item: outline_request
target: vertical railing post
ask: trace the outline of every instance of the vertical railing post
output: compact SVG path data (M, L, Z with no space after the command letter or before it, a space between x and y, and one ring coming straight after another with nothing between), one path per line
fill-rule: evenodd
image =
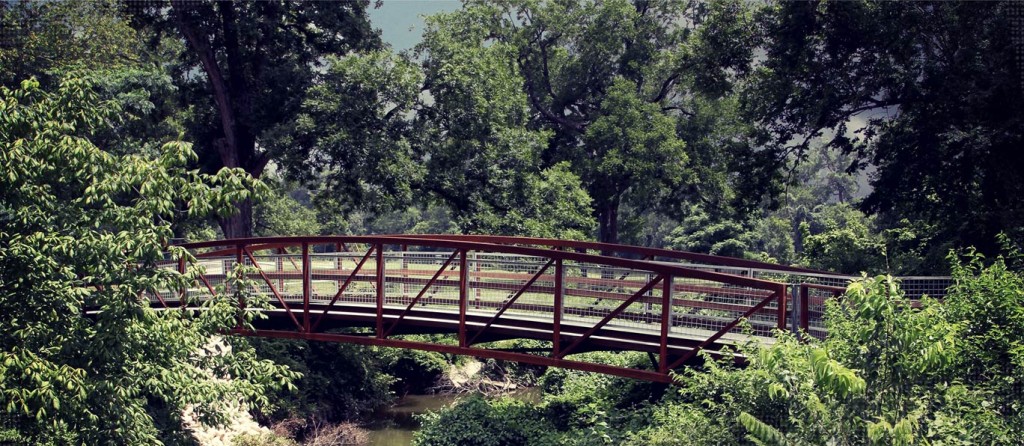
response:
M409 298L409 289L408 284L406 279L409 277L408 272L408 261L406 257L408 249L408 244L403 244L399 247L401 248L401 252L400 256L401 260L402 279L401 284L401 292L403 300Z
M243 325L244 315L245 307L246 307L242 290L240 286L238 290L238 305L239 309L238 320L238 325L240 329ZM236 245L236 253L235 264L232 273L234 273L236 269L241 268L243 261L243 256L242 245ZM227 282L225 283L226 291L228 288Z
M474 250L473 256L474 270L478 273L477 277L479 278L479 273L481 270L481 263L479 259L479 253ZM481 287L477 287L474 292L475 298L475 303L474 308L479 310L481 303L481 296L482 292Z
M799 311L800 307L799 292L799 284L790 284L789 289L790 296L793 304L789 311L791 332L795 334L799 332Z
M343 282L342 278L343 262L343 258L342 253L343 251L341 243L335 243L335 272L337 275L336 285L337 289L341 288Z
M279 248L275 250L277 254L276 263L276 270L279 275L278 282L278 288L281 292L286 294L284 278L284 256L286 252L285 248Z
M302 283L303 305L303 324L304 332L310 333L310 311L309 311L312 288L311 278L312 274L312 268L309 250L309 245L307 242L302 243Z
M460 257L459 286L459 340L460 347L467 347L466 318L468 294L468 283L469 279L468 274L468 267L467 250L462 249Z
M776 293L778 300L777 307L777 326L779 330L786 330L786 314L787 288L787 284L779 284Z
M553 314L553 356L557 358L560 357L561 345L561 340L560 327L563 309L564 285L564 273L563 258L556 259L555 268Z
M673 276L667 274L663 280L662 304L661 323L660 349L659 364L659 373L668 373L668 340L669 332L673 324L672 317L673 295Z
M183 287L179 295L179 306L185 309L186 301L185 303L188 290L188 287ZM186 270L186 266L184 254L178 261L178 274L184 275Z
M809 333L809 288L804 284L800 284L800 300L799 304L800 308L800 328Z
M385 295L385 268L384 245L378 242L375 249L376 253L376 334L378 338L383 339L384 333L383 314L383 310Z

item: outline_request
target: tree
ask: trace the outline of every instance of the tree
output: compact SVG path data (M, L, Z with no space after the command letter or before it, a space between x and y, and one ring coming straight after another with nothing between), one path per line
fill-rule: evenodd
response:
M140 48L138 34L118 12L116 2L108 0L94 1L71 0L64 2L41 3L24 1L0 3L0 22L4 28L0 51L0 85L10 88L18 88L20 82L34 76L46 87L56 86L64 72L82 70L109 70L140 63Z
M6 41L0 43L0 67L4 68L0 78L0 85L16 90L22 81L34 77L44 89L56 88L65 77L87 78L100 97L117 103L122 113L101 129L97 128L91 139L100 147L115 154L144 153L155 156L159 151L159 142L177 138L185 130L178 121L181 111L175 100L176 92L164 62L170 49L162 46L148 52L144 44L147 34L134 28L115 0L84 1L70 0L65 2L8 2L0 5L0 16Z
M292 148L276 144L270 135L283 133L282 127L291 126L299 113L306 90L314 84L317 70L323 57L379 47L380 41L377 32L371 29L366 14L367 0L331 4L316 2L296 3L281 1L265 1L249 3L221 2L193 2L174 0L169 3L157 2L129 3L138 27L152 30L159 37L153 40L184 38L186 44L180 55L181 63L175 72L175 83L181 90L184 103L196 105L188 123L191 138L198 142L201 159L208 170L215 171L222 167L239 168L258 178L269 162ZM238 213L220 220L225 237L241 237L252 235L252 202L244 200L237 203ZM211 104L213 108L197 105L203 103Z
M1023 159L1017 152L1024 138L1024 111L1019 67L1014 66L1019 46L1012 41L1012 3L994 2L976 6L960 3L903 3L859 1L855 2L778 3L767 10L763 21L767 38L764 61L753 76L745 94L745 110L766 131L764 142L782 160L787 152L805 155L815 137L826 137L825 150L837 150L858 155L850 170L872 165L878 168L871 181L873 189L862 204L862 209L879 215L883 228L900 228L906 219L925 231L915 235L929 247L933 270L945 267L941 259L950 247L974 246L990 254L998 249L995 235L1002 231L1019 238L1024 217Z
M220 354L203 353L213 336L238 325L238 295L228 294L203 304L205 311L153 311L145 294L160 290L176 293L193 285L195 269L183 274L158 267L172 234L171 222L184 214L196 216L230 211L230 203L264 194L264 187L240 170L224 169L211 177L186 168L196 158L187 143L167 143L155 160L139 155L113 155L95 146L89 138L117 115L116 103L99 101L92 84L68 77L52 92L42 91L33 79L14 90L0 86L0 322L5 327L0 336L0 436L6 444L150 444L188 439L182 428L182 410L189 405L208 422L218 422L217 412L232 401L266 402L263 392L288 385L294 374L269 362L256 360L244 343L232 342L232 352ZM171 259L194 260L181 249L170 249Z
M551 237L584 238L591 232L590 199L577 176L565 165L544 166L540 158L551 134L547 131L530 128L530 110L526 96L519 87L520 73L512 60L514 48L503 42L487 43L488 28L481 23L487 11L471 9L458 13L436 15L429 18L423 42L417 49L423 57L424 87L429 96L417 111L417 147L428 168L422 186L431 196L451 209L455 225L463 232Z
M528 128L550 132L538 156L544 167L567 161L592 198L592 211L599 224L599 240L613 242L618 239L619 206L627 200L638 213L648 208L671 208L665 201L687 181L685 145L677 133L674 123L691 115L691 104L704 100L716 100L729 93L736 74L745 70L750 58L750 15L742 2L693 3L636 1L572 2L511 1L499 3L469 2L462 11L437 17L437 21L460 31L461 47L474 46L504 60L515 70L485 71L508 76L501 92L511 88L522 92L528 106ZM431 70L454 69L464 53L446 52L426 38L424 45L429 92L436 98L445 85L429 82Z
M272 146L281 148L277 159L288 175L310 186L314 191L314 198L320 201L329 200L334 210L343 216L360 209L375 212L384 212L409 205L412 198L412 186L417 184L424 173L415 160L411 145L412 116L417 100L423 76L413 63L388 51L381 50L341 57L327 56L316 84L307 89L294 122L284 123L268 135Z

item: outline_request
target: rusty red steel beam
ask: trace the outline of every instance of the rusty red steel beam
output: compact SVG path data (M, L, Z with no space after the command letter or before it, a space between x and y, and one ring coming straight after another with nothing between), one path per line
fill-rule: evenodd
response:
M785 300L786 296L785 284L780 284L780 288L776 293L754 306L745 313L728 324L685 355L680 358L667 368L674 369L693 357L701 350L716 341L730 331L742 321L775 299ZM784 319L781 323L785 323Z
M339 288L336 294L332 298L330 302L312 326L310 330L315 331L324 317L342 295L361 269L370 256L374 252L375 246L371 246L371 247L359 262L356 267L348 276L343 284Z
M246 247L242 247L242 251L250 260L270 289L273 294L281 304L283 308L287 311L290 317L300 330L304 329L304 325L300 323L291 311L284 299L274 286L271 280L262 269L259 263L249 251Z
M809 293L809 289L814 289L831 292L834 298L840 296L845 292L845 288L815 284L801 283L800 286L800 328L805 331L809 330L809 306L810 302ZM820 299L816 304L820 304L824 303L824 299Z
M311 236L307 237L282 237L248 238L190 243L179 245L187 249L199 249L237 244L299 244L306 241L312 244L332 244L338 242L349 242L387 244L406 244L412 246L427 246L433 248L461 249L490 252L499 252L549 258L560 258L564 260L638 269L660 274L669 274L673 276L722 282L742 286L771 290L778 283L766 280L689 268L679 265L577 253L573 252L513 245L503 245L455 240L389 236Z
M472 356L519 362L551 367L559 367L663 383L673 383L672 378L668 374L645 370L635 369L535 355L497 350L420 342L395 339L339 334L317 333L304 333L288 331L264 330L233 330L237 335L310 340L390 347L428 351L450 354Z
M165 300L162 296L160 292L154 288L152 290L155 296L162 305L165 308L169 308L169 307Z
M658 257L669 258L729 267L768 269L796 273L833 275L837 273L832 272L788 266L729 257L675 250L596 242L511 236L477 235L432 234L417 234L416 238L436 240L460 240L503 245L520 245L543 246L555 249L561 249L570 248L606 252L625 253L653 258ZM377 236L402 238L408 236L397 234L390 234Z
M663 284L661 308L662 309L661 320L661 326L659 352L659 359L658 370L662 373L668 373L668 353L668 341L670 329L674 325L673 316L672 294L673 288L673 278L670 276L663 279Z
M302 265L303 276L302 280L303 304L303 331L310 332L310 301L312 290L311 274L312 266L309 254L309 247L308 243L302 243Z
M377 284L376 293L376 328L375 332L378 338L384 338L383 327L383 314L385 295L385 291L384 287L385 281L385 262L383 248L382 244L375 245L376 251L376 280Z
M531 287L536 281L555 261L552 259L547 262L538 272L534 274L529 281L525 284L505 303L501 307L491 319L480 329L476 333L468 342L470 345L498 319L505 313L525 291Z
M460 347L468 347L467 342L467 330L466 326L467 312L468 288L469 277L468 274L468 261L467 257L468 251L462 248L460 257L459 278L459 319L458 338Z
M664 276L658 275L645 286L639 290L632 296L606 315L602 320L586 331L569 346L559 352L558 357L560 358L568 354L577 347L588 339L595 333L607 324L612 319L616 317L640 297L652 289L660 281L664 279Z
M385 332L384 337L388 337L420 299L433 284L436 279L443 273L458 254L460 252L456 251L451 254L451 255L436 272L433 276L424 286L414 299L409 304L406 308Z
M564 265L562 259L556 259L555 286L553 294L553 307L552 312L553 316L552 341L552 356L556 357L560 357L561 351L561 320L564 309Z
M217 294L214 289L210 283L206 278L204 273L199 273L198 277L204 284L210 292L212 297L216 297L218 295Z

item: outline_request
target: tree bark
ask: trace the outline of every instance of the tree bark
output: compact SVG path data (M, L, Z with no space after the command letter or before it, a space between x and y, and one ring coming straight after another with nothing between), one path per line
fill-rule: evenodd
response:
M610 200L606 205L601 207L598 215L599 225L599 231L598 238L600 242L607 243L618 243L618 214L619 200Z
M221 26L227 59L229 78L224 76L225 71L219 65L209 37L205 32L193 26L186 14L187 4L180 0L172 0L172 10L177 26L192 50L196 52L213 91L213 97L220 120L223 137L213 142L224 168L241 168L254 177L259 179L268 161L266 153L256 154L255 134L251 127L251 88L245 77L238 39L237 20L233 5L229 2L218 3L221 19ZM253 233L253 205L251 199L235 203L237 213L217 220L225 238L251 237Z
M238 212L228 217L217 219L225 239L252 237L253 233L253 205L250 199L235 203Z

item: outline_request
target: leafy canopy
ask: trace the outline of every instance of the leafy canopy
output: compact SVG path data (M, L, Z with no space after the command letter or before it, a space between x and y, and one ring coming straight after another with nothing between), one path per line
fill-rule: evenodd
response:
M0 322L5 328L0 334L0 435L8 442L30 444L154 444L188 437L181 430L182 409L190 405L206 422L218 422L218 409L232 401L266 402L263 392L288 385L294 374L267 361L259 361L242 343L233 342L233 352L202 353L213 335L237 325L237 296L221 293L222 299L205 303L206 312L152 311L145 293L157 290L175 293L192 285L194 269L184 274L156 267L165 257L164 247L172 236L171 222L185 215L200 216L231 211L230 203L263 194L265 187L238 170L224 170L208 176L186 168L196 157L185 142L166 143L155 160L136 155L116 156L94 146L89 137L119 115L115 104L100 101L90 83L69 77L51 92L43 91L34 80L24 81L19 89L0 88ZM188 253L172 248L172 258L190 261Z

